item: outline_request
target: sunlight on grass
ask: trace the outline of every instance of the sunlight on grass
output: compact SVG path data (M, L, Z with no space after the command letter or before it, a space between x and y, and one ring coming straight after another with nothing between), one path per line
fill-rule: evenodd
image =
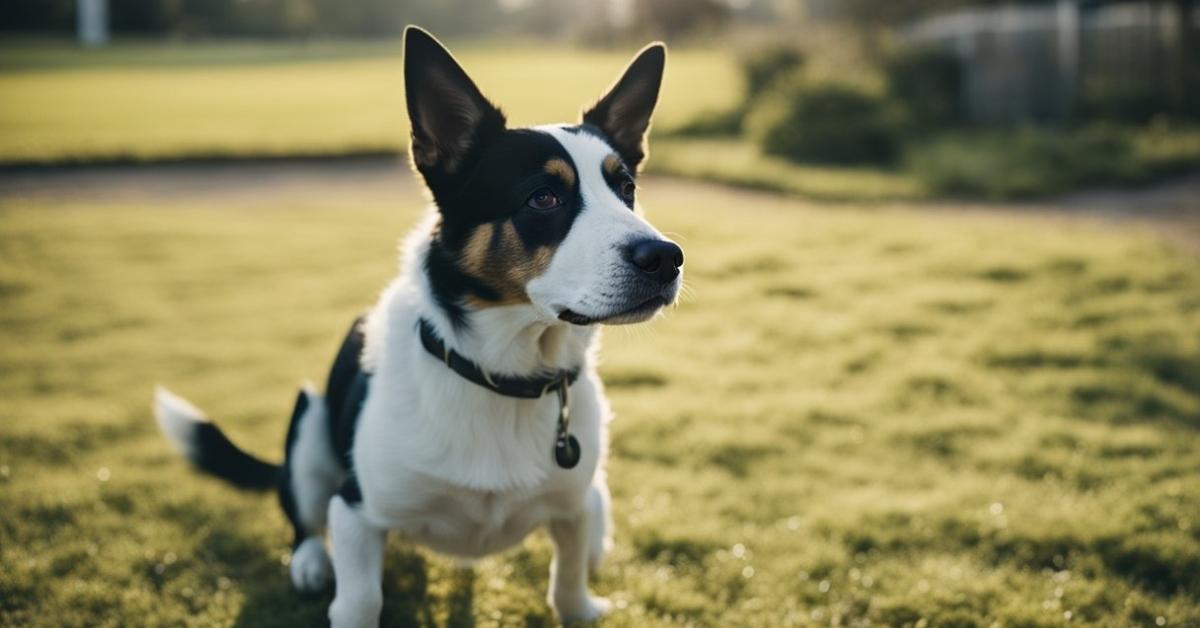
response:
M750 141L738 139L721 140L664 138L655 142L649 168L655 172L750 188L783 192L817 200L838 201L913 200L927 196L928 192L916 178L906 173L889 171L876 168L849 168L799 164L761 154L760 150Z
M0 162L43 162L251 155L256 156L392 152L406 149L408 131L404 105L400 43L384 44L246 44L228 47L133 44L95 53L45 44L0 48L0 54L13 54L0 64ZM581 109L602 95L636 51L585 51L554 45L485 45L476 43L453 48L486 94L500 105L515 125L577 120ZM701 110L731 106L738 96L738 80L732 61L723 53L674 49L657 122L663 129L682 123Z
M618 547L593 587L619 605L605 625L904 625L1059 625L1069 622L1180 626L1200 624L1200 436L1200 270L1191 259L1146 236L1044 221L845 207L830 211L766 196L649 180L642 198L660 228L681 237L693 296L651 327L606 331L603 369L616 412L610 469ZM396 242L420 206L333 194L269 205L180 201L171 207L11 202L0 210L0 405L0 624L46 626L117 623L288 626L320 623L330 596L296 597L286 581L287 526L271 498L237 493L187 470L157 434L148 410L152 385L165 381L202 405L248 448L277 460L294 387L303 378L322 379L341 332L393 274ZM483 561L472 574L457 573L448 561L393 540L388 558L385 617L394 625L549 624L544 598L550 543L539 533L513 552Z

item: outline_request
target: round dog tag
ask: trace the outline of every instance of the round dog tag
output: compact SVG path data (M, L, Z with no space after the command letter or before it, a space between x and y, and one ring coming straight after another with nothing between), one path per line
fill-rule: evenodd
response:
M555 449L555 458L556 462L561 468L568 469L572 469L579 463L581 456L581 451L580 446L576 438L571 434L566 434L557 438Z

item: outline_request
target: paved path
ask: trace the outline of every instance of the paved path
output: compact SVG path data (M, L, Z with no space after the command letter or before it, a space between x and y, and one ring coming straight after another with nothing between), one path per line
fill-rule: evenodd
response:
M273 203L288 198L316 199L352 193L402 203L420 202L424 192L403 160L392 158L165 164L141 166L111 166L0 171L0 205L23 198L42 201L141 202L233 201L252 204L256 200ZM1107 221L1118 227L1136 225L1151 227L1187 249L1200 254L1200 173L1144 189L1097 189L1043 201L1012 203L939 202L911 207L917 210L999 212L1015 215L1052 216L1070 220ZM655 180L655 188L696 184L677 180ZM745 191L748 201L764 193ZM800 200L796 203L816 208L817 203Z
M0 171L0 203L21 198L46 201L138 202L185 202L192 199L208 202L261 200L271 202L292 197L322 197L352 192L387 196L420 198L421 191L406 163L398 158L345 158L347 159L213 162L209 163L185 163L21 169Z

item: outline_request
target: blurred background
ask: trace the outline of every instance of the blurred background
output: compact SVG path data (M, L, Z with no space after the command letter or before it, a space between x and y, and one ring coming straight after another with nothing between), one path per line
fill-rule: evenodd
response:
M915 0L881 3L852 0L443 0L426 2L299 0L10 0L0 10L0 31L5 32L4 68L29 71L73 64L150 67L243 64L342 60L342 67L324 66L346 82L326 85L320 95L269 93L275 89L303 90L300 76L217 96L191 80L187 86L141 74L104 85L41 83L32 75L8 84L0 160L11 163L71 161L135 157L402 152L405 135L395 90L385 90L402 27L415 22L456 43L500 66L525 64L524 73L573 82L605 51L623 50L657 38L682 48L669 87L688 97L667 100L656 133L674 140L654 168L828 198L946 196L1003 198L1052 194L1088 185L1144 183L1197 166L1200 151L1194 120L1200 113L1200 70L1196 4L1186 0L1003 3L985 0ZM795 164L866 168L879 176L809 182ZM156 115L184 116L203 129L148 129ZM98 126L76 112L81 101L106 123ZM241 116L203 116L213 106ZM541 98L542 109L557 112L559 104ZM228 79L247 78L246 72L230 71ZM65 44L73 37L87 54Z
M330 595L299 599L287 584L286 524L269 498L236 493L188 471L157 434L148 410L153 383L164 382L208 410L240 444L276 460L297 381L322 379L341 332L395 274L396 242L424 210L425 193L408 168L400 33L410 23L437 34L515 125L576 120L648 40L665 39L671 50L640 195L651 219L687 249L688 298L648 328L606 330L602 369L615 410L610 471L619 546L593 586L618 606L605 625L1200 626L1200 8L1194 0L1043 0L4 0L0 5L0 625L320 625ZM385 625L549 625L543 601L549 542L541 535L468 571L393 539L386 578Z

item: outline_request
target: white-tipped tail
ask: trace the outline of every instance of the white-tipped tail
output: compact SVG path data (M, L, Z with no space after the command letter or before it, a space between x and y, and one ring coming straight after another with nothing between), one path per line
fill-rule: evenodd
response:
M191 403L158 384L155 392L154 407L155 417L160 428L167 439L178 452L190 460L196 461L199 456L196 439L198 425L210 422L207 416Z
M154 405L156 419L167 440L200 471L215 476L244 489L253 490L273 489L277 486L280 475L280 466L261 460L242 450L229 440L219 428L207 419L204 413L187 401L160 386L156 389Z

